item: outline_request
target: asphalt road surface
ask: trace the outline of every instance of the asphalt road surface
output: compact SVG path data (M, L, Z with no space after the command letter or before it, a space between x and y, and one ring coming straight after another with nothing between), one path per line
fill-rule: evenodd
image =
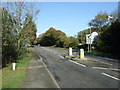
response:
M60 87L61 88L119 88L120 78L119 79L120 70L118 69L119 63L117 62L112 62L112 60L108 58L103 58L95 56L86 55L85 57L89 59L88 60L74 61L67 58L64 58L63 55L68 53L68 51L63 49L52 48L48 47L35 46L36 53L39 54L40 58L43 60L50 72L53 76L57 83Z

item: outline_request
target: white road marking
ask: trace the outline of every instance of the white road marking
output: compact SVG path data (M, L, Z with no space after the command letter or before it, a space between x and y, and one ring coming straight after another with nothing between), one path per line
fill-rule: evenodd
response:
M101 73L104 75L114 79L120 81L120 79L110 75L105 73Z
M42 67L44 66L35 66L33 67L27 67L30 69L31 68L35 68Z
M102 61L96 60L91 59L94 61L102 63L109 65L113 65L114 64L107 63Z
M119 69L108 68L98 67L91 67L97 69L102 69L113 70L119 71Z
M59 57L64 58L63 56L59 55L58 54Z
M51 73L48 68L46 64L42 61L43 64L50 75L57 87L57 88L61 88L60 87L56 81Z
M86 65L81 64L71 60L69 60L69 61L74 63L83 67L86 67Z
M112 64L100 61L100 62L108 65L112 65Z

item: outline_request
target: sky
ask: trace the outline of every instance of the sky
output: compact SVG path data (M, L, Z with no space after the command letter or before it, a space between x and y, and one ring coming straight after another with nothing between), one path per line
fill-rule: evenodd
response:
M85 29L89 28L88 23L90 20L94 19L95 16L102 11L103 12L108 12L106 13L110 14L118 7L118 3L116 2L38 2L37 4L37 1L35 5L40 9L40 13L38 14L36 22L37 26L37 32L38 34L46 32L50 27L54 27L55 29L60 30L66 33L67 36L72 36L77 35L78 32Z
M36 8L40 10L39 15L38 13L36 21L37 31L37 35L41 34L45 32L51 27L55 28L55 29L63 31L68 36L73 36L77 35L78 32L83 30L86 29L91 28L88 25L88 24L90 21L90 20L94 19L97 14L101 12L106 12L110 15L112 12L118 8L118 2L113 2L113 1L111 2L34 2Z

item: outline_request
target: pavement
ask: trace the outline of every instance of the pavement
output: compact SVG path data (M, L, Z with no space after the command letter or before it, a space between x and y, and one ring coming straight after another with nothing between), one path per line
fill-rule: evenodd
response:
M39 59L35 60L30 60L29 66L27 70L24 82L21 88L59 88L59 87L54 79L51 75L47 68L46 67L44 63L44 62Z

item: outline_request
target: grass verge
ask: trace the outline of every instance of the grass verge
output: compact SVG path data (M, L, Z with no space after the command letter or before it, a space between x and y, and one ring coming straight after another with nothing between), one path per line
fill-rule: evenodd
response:
M25 76L26 71L29 63L30 55L31 57L31 52L28 54L24 55L20 61L16 63L17 68L15 69L17 70L13 71L11 70L12 64L10 64L6 67L2 69L2 88L20 88L20 87L23 83Z
M108 53L98 52L92 51L88 51L90 52L86 51L84 52L88 54L99 55L103 55L110 56L112 54Z
M57 47L55 46L49 46L52 48L56 48L65 50L66 49L68 48Z

